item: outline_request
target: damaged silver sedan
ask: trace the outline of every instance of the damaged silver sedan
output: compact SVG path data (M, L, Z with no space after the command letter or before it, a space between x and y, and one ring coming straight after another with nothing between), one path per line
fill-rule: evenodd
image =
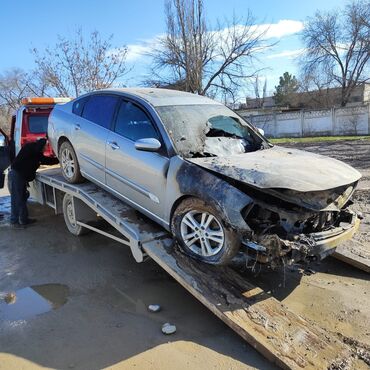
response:
M272 267L316 258L321 259L332 253L341 241L351 238L360 224L357 215L349 209L350 199L361 176L355 169L337 160L302 151L273 146L258 130L225 106L207 98L177 91L161 89L112 89L93 92L54 109L49 120L49 139L61 162L64 177L72 184L89 179L128 203L171 232L184 252L193 257L210 264L227 264L241 250L251 259Z

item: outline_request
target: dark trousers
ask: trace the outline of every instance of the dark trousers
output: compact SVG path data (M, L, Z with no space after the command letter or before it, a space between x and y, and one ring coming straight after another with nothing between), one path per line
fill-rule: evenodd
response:
M9 173L9 177L11 198L11 215L10 222L13 224L18 223L22 224L26 224L28 220L27 200L28 196L27 187L27 183L25 179L16 171L12 169Z

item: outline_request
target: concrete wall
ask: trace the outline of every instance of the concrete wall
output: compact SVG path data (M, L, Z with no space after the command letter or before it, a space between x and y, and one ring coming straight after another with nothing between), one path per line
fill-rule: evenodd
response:
M370 134L370 105L363 105L354 107L334 108L327 110L320 110L289 112L250 116L246 114L242 114L247 120L257 127L263 129L267 137L293 137L316 136L341 135L366 135Z

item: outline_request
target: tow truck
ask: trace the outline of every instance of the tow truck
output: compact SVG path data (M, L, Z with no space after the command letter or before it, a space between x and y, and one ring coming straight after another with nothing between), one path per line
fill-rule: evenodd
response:
M21 147L30 142L33 142L47 135L47 130L48 118L50 113L56 104L68 102L71 98L28 97L27 97L21 100L21 106L11 118L10 131L8 135L0 128L0 189L4 187L4 182L5 176L4 172L9 166L11 162L19 151ZM48 143L43 154L46 156L55 156L49 144Z
M39 170L34 181L30 185L30 193L32 198L41 204L53 208L56 214L62 214L68 230L77 237L92 230L129 247L136 262L141 263L150 258L156 262L197 299L265 357L284 369L321 369L338 368L338 364L347 364L352 352L351 348L338 339L336 335L301 317L267 293L250 282L231 267L223 267L207 265L189 258L181 253L172 237L163 229L125 203L99 187L93 183L71 184L65 181L58 166ZM2 165L8 165L13 155L17 153L25 143L45 136L46 128L45 120L55 104L64 103L51 98L28 98L13 119L10 137L1 132L1 145ZM54 155L48 148L45 155ZM35 116L43 118L34 120Z

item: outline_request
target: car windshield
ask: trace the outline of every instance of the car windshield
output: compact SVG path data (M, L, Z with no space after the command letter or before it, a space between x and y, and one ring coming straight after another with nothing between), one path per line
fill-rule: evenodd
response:
M162 120L173 142L178 153L187 158L193 157L216 156L226 156L245 153L268 148L270 147L268 141L254 128L231 110L223 105L217 104L212 104L208 105L189 105L167 106L157 107L156 109Z

